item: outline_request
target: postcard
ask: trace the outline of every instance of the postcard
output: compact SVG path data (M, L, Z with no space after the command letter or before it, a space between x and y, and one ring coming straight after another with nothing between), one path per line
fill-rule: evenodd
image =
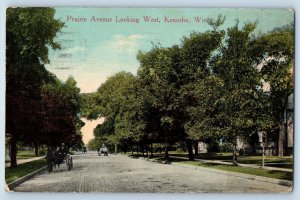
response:
M228 8L138 8L122 7L118 8L102 7L16 7L6 9L6 86L5 171L6 191L23 192L177 193L287 193L293 190L294 118L294 78L295 14L292 9Z

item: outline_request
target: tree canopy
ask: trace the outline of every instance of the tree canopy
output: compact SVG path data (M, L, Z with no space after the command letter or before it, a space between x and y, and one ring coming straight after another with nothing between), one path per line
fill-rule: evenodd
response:
M11 167L16 167L17 142L36 147L44 144L53 145L67 140L72 144L81 142L81 137L80 128L83 124L78 119L77 115L80 109L79 98L79 90L74 79L70 78L65 83L61 83L54 74L47 71L44 64L49 63L49 48L56 49L60 48L60 44L55 41L56 34L65 26L60 20L54 19L55 9L51 8L8 8L6 14L6 80L6 135L9 139L11 154Z
M221 15L215 20L209 20L210 29L204 32L193 31L187 36L183 36L180 42L167 48L155 43L150 50L137 52L137 59L140 64L136 75L122 71L111 76L93 93L81 94L73 77L69 77L65 82L58 80L55 75L47 71L44 65L50 62L48 56L49 48L56 49L61 47L55 40L55 36L65 25L59 20L54 19L55 10L51 8L8 8L7 12L6 83L6 134L10 139L12 154L11 167L16 166L16 143L21 141L25 144L37 147L43 144L55 146L63 142L70 146L82 146L82 135L80 129L84 124L79 118L84 117L90 120L104 117L105 121L94 129L95 138L88 144L93 150L103 143L112 147L125 150L135 145L143 151L154 143L163 144L166 160L171 146L179 143L187 148L190 160L194 159L192 145L200 141L215 141L223 139L230 143L235 150L238 139L247 140L260 130L278 133L278 154L284 155L285 120L288 98L293 92L294 38L294 24L277 28L269 33L254 35L257 22L242 25L238 22L225 30L220 29L225 19ZM266 83L270 85L269 90L265 89Z
M219 16L217 20L208 22L213 29L201 33L193 32L188 36L184 36L180 44L169 47L154 44L151 50L145 52L139 51L137 55L140 66L137 72L137 76L129 75L124 72L116 74L110 78L100 87L96 93L87 95L89 105L86 114L90 118L101 116L106 118L104 123L95 129L95 137L107 135L108 141L115 141L115 145L134 144L145 145L156 143L163 143L165 147L165 157L168 158L168 147L177 142L185 142L189 152L189 158L193 159L191 144L195 141L209 141L223 139L232 144L234 149L238 139L246 141L260 130L267 131L276 128L275 121L278 112L283 114L287 104L276 107L276 102L286 102L288 96L293 90L292 80L293 52L293 29L289 26L277 29L269 33L257 35L253 34L258 22L241 25L237 21L236 25L225 30L219 29L225 19ZM266 92L264 83L270 83L271 90Z

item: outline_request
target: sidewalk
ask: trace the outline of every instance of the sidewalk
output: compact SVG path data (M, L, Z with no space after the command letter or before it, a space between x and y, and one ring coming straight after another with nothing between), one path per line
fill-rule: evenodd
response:
M227 165L232 165L232 162L228 162L217 160L213 160L199 159L195 159L195 161L198 161L204 163L211 163ZM264 169L269 170L271 170L287 172L293 172L293 169L284 168L274 167L266 166L262 168ZM254 168L258 169L263 167L261 165L255 164L243 164L239 163L238 165L241 167L247 167ZM182 159L182 157L174 156L170 155L170 157Z
M41 157L36 157L28 159L21 159L17 160L17 163L18 165L21 164L33 161L38 160L46 157L44 156L39 156ZM5 167L9 167L10 166L10 162L6 163L5 162Z
M232 163L231 162L227 162L215 160L207 160L199 159L195 159L195 161L197 161L207 163L212 163L228 165L232 165ZM265 166L264 168L263 166L263 169L272 170L288 172L293 172L293 169L282 168L274 167L269 167ZM240 164L239 162L239 166L243 167L258 168L262 168L262 166L261 165L253 164Z
M179 167L183 168L187 168L197 170L208 172L216 173L218 174L222 174L244 178L252 180L256 180L280 185L292 187L293 185L293 181L286 180L273 178L249 174L244 174L246 173L228 171L206 167L187 165L189 164L183 164L181 163L160 161L152 159L145 157L138 157L138 159L147 160L147 161L159 163L164 164L168 164ZM225 162L219 161L205 160L195 159L196 161L203 162L208 161L206 162L223 164L229 165L232 165L232 163ZM245 165L242 166L247 167L259 168L259 166L249 165L251 166ZM273 169L273 166L272 169L273 170L281 169L282 168L277 168ZM135 157L130 157L133 158Z

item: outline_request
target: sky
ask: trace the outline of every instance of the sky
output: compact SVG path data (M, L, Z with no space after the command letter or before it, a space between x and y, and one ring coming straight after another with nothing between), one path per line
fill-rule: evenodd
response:
M265 33L270 31L276 27L280 27L290 23L294 20L294 11L286 9L252 9L248 8L244 9L228 8L219 9L215 8L74 8L70 8L60 7L56 9L55 19L60 19L66 25L57 36L55 40L61 44L61 49L54 51L50 49L49 53L50 63L46 67L49 71L54 73L58 78L64 81L70 76L74 77L81 92L86 93L94 92L107 78L120 71L126 71L136 74L139 64L136 57L139 50L144 51L150 50L153 44L159 44L164 47L168 47L180 43L183 36L188 36L192 31L203 32L212 28L205 21L210 18L216 19L218 15L225 16L225 23L219 28L224 29L235 25L238 20L241 27L244 23L259 21L254 34ZM96 121L85 121L86 125L82 130L84 138L85 144L93 137L92 130L99 123L103 121L103 119ZM145 17L153 19L153 22L145 22ZM173 18L176 21L178 22L171 22ZM196 22L197 16L200 21ZM96 18L101 21L96 22Z
M220 14L226 17L225 22L221 28L222 29L235 25L237 18L242 26L245 22L254 22L258 20L258 25L255 33L264 33L273 29L287 24L294 20L294 15L293 11L286 9L207 9L157 8L56 8L56 13L55 18L59 19L64 22L66 27L57 35L56 40L61 43L62 49L54 51L50 49L49 56L51 64L46 66L48 70L56 74L59 79L66 80L71 74L75 79L83 93L93 92L110 76L120 71L128 71L136 75L139 64L136 58L138 50L146 51L151 49L153 43L159 43L165 47L171 46L175 44L179 44L183 36L187 36L193 31L202 32L210 29L209 25L204 22L197 23L194 19L196 17L203 19L211 18L215 19ZM164 22L164 17L175 18L185 18L189 19L190 23L178 23ZM154 19L158 17L161 23L144 23L144 16L149 16ZM90 21L92 17L103 18L112 18L112 22L96 22ZM131 22L118 22L122 18L127 18L132 19L139 18L139 23ZM86 22L79 22L74 18L86 18Z
M82 119L82 120L85 124L86 125L82 127L81 131L83 134L83 136L82 140L84 144L87 144L93 137L94 139L93 130L98 124L102 124L104 120L104 118L98 118L100 119L90 121L86 119Z

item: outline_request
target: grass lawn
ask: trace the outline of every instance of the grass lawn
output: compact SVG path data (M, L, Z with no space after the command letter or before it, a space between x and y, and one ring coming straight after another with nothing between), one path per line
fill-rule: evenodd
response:
M287 172L272 170L260 169L247 167L243 167L230 165L224 165L212 163L203 163L195 161L183 161L179 163L186 164L196 166L205 167L222 170L227 171L236 172L253 175L261 176L271 178L288 180L292 181L293 177L293 173L291 172Z
M275 167L292 169L293 167L293 160L291 156L285 156L281 157L275 156L266 156L265 159L265 166ZM216 160L228 162L232 162L232 153L202 153L196 158L207 160ZM238 158L238 162L242 164L254 164L261 165L262 163L262 156L239 156ZM187 154L172 153L169 155L178 157L187 158L188 156Z
M34 151L22 150L23 151L18 151L17 153L17 157L18 161L20 159L27 159L34 158L35 156L35 155ZM11 161L5 161L5 163L9 163Z
M293 167L293 160L291 156L285 156L281 157L275 156L265 156L265 166L275 167L292 169ZM254 164L261 165L262 163L262 156L239 156L238 158L238 162L242 164ZM199 158L206 157L205 159L211 160L212 159L225 161L232 162L232 154L230 153L218 153L215 155L206 155L200 154Z
M18 151L17 154L17 159L27 159L35 157L35 155L34 151L27 151L23 150L25 151Z
M15 168L11 168L9 167L5 168L5 179L7 184L12 182L42 167L46 165L47 162L46 159L41 159L39 160L38 160L22 164L19 165Z
M292 157L288 156L281 157L275 156L266 156L265 159L265 166L276 167L283 168L287 168L292 169L293 167L293 161ZM261 165L262 163L262 156L251 156L245 157L247 156L242 156L239 158L239 162L245 164L256 164Z
M191 165L212 168L227 171L237 172L247 174L260 176L279 179L290 180L290 182L293 178L293 172L287 172L272 170L262 169L247 167L236 166L211 163L205 163L197 161L188 161L187 154L170 154L170 157L168 161ZM219 160L231 162L232 156L231 158L231 153L216 153L218 154L210 155L207 154L199 156L203 159L210 160ZM242 159L245 163L258 164L262 156L247 156L249 157L244 156L239 158L239 163L242 163ZM292 163L292 159L289 157L278 157L275 156L271 157L267 157L265 161L270 163L274 162L281 162ZM165 159L159 154L155 154L151 159L162 161ZM134 154L133 157L143 157L142 154ZM130 153L126 155L131 155L131 153ZM144 157L146 157L145 153Z
M291 156L285 156L281 157L275 156L266 156L265 159L265 164L266 166L270 166L286 168L293 168L293 160ZM202 153L197 157L195 157L199 159L210 160L216 160L228 162L232 162L232 155L231 151L226 153ZM254 164L261 165L262 163L262 156L238 156L238 162L242 164ZM170 156L184 158L188 158L188 154L186 153L179 153L174 151L170 151L169 154ZM134 152L134 156L143 156L141 155L143 154ZM162 154L156 153L154 153L154 156L163 156L163 152ZM127 152L126 155L131 155L131 152ZM146 157L146 154L143 155Z

